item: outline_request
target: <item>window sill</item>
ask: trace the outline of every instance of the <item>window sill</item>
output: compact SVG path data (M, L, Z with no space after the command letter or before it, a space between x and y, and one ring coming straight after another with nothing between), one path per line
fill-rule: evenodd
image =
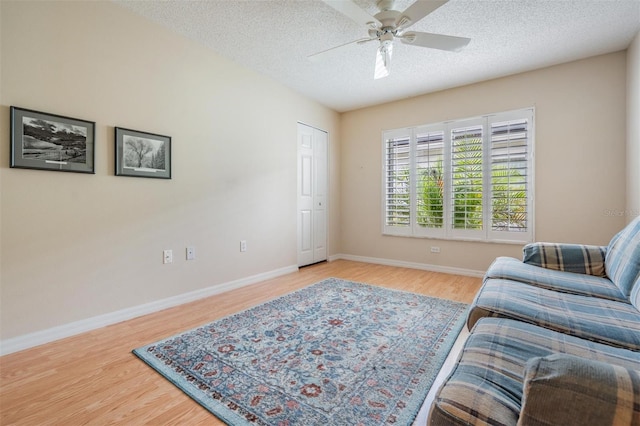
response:
M448 237L428 236L418 235L407 235L391 233L387 233L383 232L382 235L384 236L388 236L406 238L424 239L435 240L447 241L462 242L471 242L482 243L497 244L520 245L525 245L531 243L535 241L534 239L528 240L514 240L492 239L466 238L458 237L454 238Z

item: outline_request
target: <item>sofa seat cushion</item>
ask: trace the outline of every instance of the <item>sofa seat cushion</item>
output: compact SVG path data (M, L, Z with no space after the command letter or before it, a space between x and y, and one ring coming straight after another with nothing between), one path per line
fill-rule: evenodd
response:
M585 359L609 363L628 368L635 368L640 362L640 353L593 342L518 321L494 318L482 318L474 327L451 374L435 395L429 417L429 424L433 426L448 425L487 424L516 425L522 406L524 377L526 364L531 358L548 356L554 353L561 353L578 356Z
M529 360L525 368L522 407L517 426L560 424L564 426L579 426L594 424L603 426L626 425L640 425L640 371L605 362L590 360L572 355L556 353L545 357L536 357ZM559 404L558 401L572 401L568 404Z
M510 280L496 279L487 279L471 305L467 320L467 324L470 329L480 317L505 317L536 324L540 326L590 340L634 350L640 352L640 312L630 303L617 302L600 298L558 292Z
M557 291L582 295L598 297L618 301L627 302L628 300L618 287L607 278L584 274L569 272L565 272L524 263L517 259L509 257L498 257L489 268L485 275L485 279L495 278L513 280Z

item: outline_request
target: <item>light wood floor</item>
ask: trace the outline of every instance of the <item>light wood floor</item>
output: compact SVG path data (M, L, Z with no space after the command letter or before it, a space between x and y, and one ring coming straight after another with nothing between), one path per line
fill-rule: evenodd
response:
M481 279L440 273L339 260L303 268L297 272L243 288L176 307L9 355L0 358L0 425L106 425L117 424L136 425L140 424L161 425L223 425L220 421L132 354L132 349L178 333L261 303L329 277L335 277L469 303L481 285Z

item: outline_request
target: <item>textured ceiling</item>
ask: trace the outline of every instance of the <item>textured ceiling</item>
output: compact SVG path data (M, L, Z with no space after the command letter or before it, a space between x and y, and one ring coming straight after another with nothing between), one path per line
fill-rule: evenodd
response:
M118 4L208 47L219 54L278 81L300 93L340 112L503 76L596 55L625 49L640 29L640 0L451 0L413 26L411 30L446 34L471 38L471 43L461 52L448 52L395 43L390 77L373 80L376 42L360 45L352 45L318 62L312 62L306 57L314 53L367 36L366 28L360 26L319 0L237 0L143 1L113 0ZM358 5L373 15L378 12L374 0L354 0ZM412 4L413 0L396 0L394 9L402 11Z

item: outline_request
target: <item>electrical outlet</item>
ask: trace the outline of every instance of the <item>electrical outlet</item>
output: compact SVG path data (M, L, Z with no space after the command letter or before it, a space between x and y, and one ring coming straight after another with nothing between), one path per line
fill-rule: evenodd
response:
M186 250L186 260L195 260L196 256L195 249L195 247L187 247Z
M246 252L247 250L247 244L246 240L241 240L240 243L240 252Z
M440 247L436 246L432 246L430 250L432 254L433 253L440 253Z
M173 257L172 250L168 249L170 250L164 250L163 253L163 264L167 264L172 263L173 259Z

